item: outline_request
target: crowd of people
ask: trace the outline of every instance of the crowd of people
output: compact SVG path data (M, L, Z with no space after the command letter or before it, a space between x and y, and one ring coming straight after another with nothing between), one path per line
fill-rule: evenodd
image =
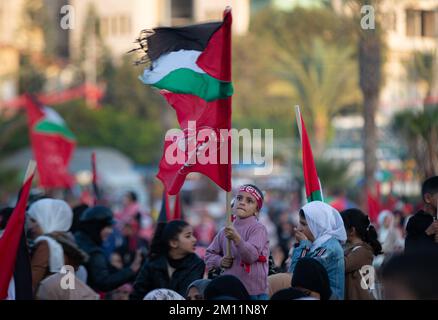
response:
M264 193L255 185L247 184L240 186L232 201L232 222L219 228L208 214L201 212L198 225L191 225L190 221L178 220L155 222L153 218L140 210L135 193L126 194L124 210L115 213L108 207L100 205L89 206L82 204L72 207L63 200L43 197L30 203L27 211L26 232L26 245L20 247L21 253L30 256L32 296L20 296L21 279L12 279L8 299L66 300L94 300L99 299L120 300L340 300L405 299L438 299L438 225L437 216L438 194L438 175L424 181L422 187L422 210L402 215L383 209L374 225L366 213L357 208L349 208L339 212L333 205L320 201L313 201L304 205L294 214L282 211L274 217L266 206ZM62 285L66 266L71 267L74 274L74 291ZM0 234L6 227L13 208L3 208L0 212ZM17 264L26 262L17 255Z

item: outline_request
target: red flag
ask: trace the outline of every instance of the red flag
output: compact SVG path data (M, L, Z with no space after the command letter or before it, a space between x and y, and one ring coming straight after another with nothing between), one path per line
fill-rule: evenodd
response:
M303 173L306 191L306 195L308 202L318 200L323 202L323 195L315 164L312 150L309 138L307 134L306 128L299 109L297 109L297 115L300 126L300 130L302 149L302 159Z
M36 160L40 186L46 188L69 188L73 183L73 177L69 174L68 169L69 163L74 151L75 145L75 137L67 127L65 123L58 113L52 109L41 105L30 95L26 95L25 99L28 118L30 138L34 155Z
M170 195L176 195L180 190L189 172L197 172L205 175L226 191L231 191L231 138L228 134L231 126L231 98L222 99L208 102L194 95L180 94L175 94L167 92L161 92L167 101L176 111L178 120L183 133L178 137L173 137L173 141L166 138L163 156L160 162L158 177L164 184Z
M180 194L178 193L175 198L174 205L173 216L170 209L169 198L169 197L165 190L163 192L162 202L162 206L159 214L158 221L159 222L168 222L174 220L181 220L182 218L181 207L180 198Z
M9 283L13 275L14 270L21 237L23 233L25 218L25 212L34 174L32 174L24 183L16 206L8 222L4 232L0 240L0 300L7 299Z

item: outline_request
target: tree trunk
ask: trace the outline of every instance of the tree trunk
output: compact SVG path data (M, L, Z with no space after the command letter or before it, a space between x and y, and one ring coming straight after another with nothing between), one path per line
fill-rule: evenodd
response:
M364 162L364 169L365 185L367 189L371 191L375 186L375 173L377 166L377 162L376 151L378 146L377 137L377 131L375 121L375 113L377 108L378 102L378 95L364 95L364 106L363 111L364 123L363 140Z
M381 44L379 36L372 30L366 30L361 36L359 42L359 51L360 85L362 92L364 101L363 108L364 123L363 140L364 161L365 171L364 169L365 186L369 191L373 191L375 185L375 181L374 177L377 164L376 152L378 144L377 141L377 130L375 122L375 114L377 109L379 98L379 94L381 82Z

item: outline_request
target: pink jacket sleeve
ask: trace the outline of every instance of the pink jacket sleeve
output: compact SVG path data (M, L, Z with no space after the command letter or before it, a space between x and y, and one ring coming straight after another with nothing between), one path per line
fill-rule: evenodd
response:
M215 236L212 243L209 246L206 251L205 258L204 258L207 269L207 270L211 270L212 268L216 268L220 267L221 261L224 255L222 247L223 229Z

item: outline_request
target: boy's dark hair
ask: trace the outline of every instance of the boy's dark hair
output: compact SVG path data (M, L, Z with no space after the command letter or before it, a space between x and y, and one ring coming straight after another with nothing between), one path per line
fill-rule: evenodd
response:
M189 225L186 221L180 220L174 220L167 223L163 222L160 222L157 224L155 233L151 243L151 248L149 254L152 259L157 257L161 255L167 255L169 251L169 240L175 240L185 227Z
M355 208L351 208L341 212L341 216L343 220L345 228L347 232L354 227L358 236L359 236L361 240L369 244L373 249L374 255L378 255L382 253L382 246L378 240L378 236L376 230L373 225L371 225L370 221L367 215L360 210Z
M434 177L430 177L425 180L422 185L422 193L423 201L425 201L425 196L427 193L432 194L438 193L438 176L432 176Z
M419 250L421 251L401 255L393 256L383 267L382 274L383 280L392 280L402 284L414 294L417 299L423 300L438 299L438 278L436 275L438 268L438 253L433 250Z

